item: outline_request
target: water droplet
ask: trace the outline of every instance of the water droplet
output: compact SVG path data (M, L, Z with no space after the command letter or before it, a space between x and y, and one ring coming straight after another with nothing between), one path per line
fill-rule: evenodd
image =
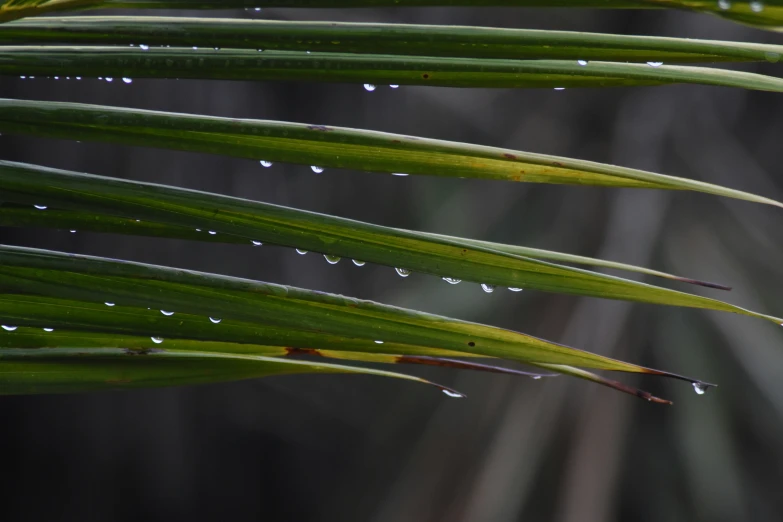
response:
M589 61L580 59L578 60L577 61L578 65L583 66L585 66L589 63L587 62Z
M565 90L565 87L555 87L554 90L559 91Z
M174 315L174 312L164 311L165 310L160 310L161 313L165 316L170 316Z
M453 285L457 284L461 282L461 280L453 278L447 277L443 277L442 279L448 283Z
M112 82L113 80L114 79L110 77L106 77L105 80L108 82Z
M77 76L76 78L75 76L76 80L81 80L82 78L83 77Z
M395 89L399 88L399 85L395 84L391 84L393 85L389 85L390 88Z
M452 390L442 389L443 393L452 398L463 398L466 397L462 394L458 392L450 391Z
M217 47L212 48L215 50L213 51L220 51L220 49L221 48Z
M481 287L486 293L490 293L494 292L495 288L495 286L494 285L484 284L482 282Z
M704 383L697 382L693 383L692 383L694 390L695 391L697 395L703 395L705 394L708 387Z
M54 77L55 80L59 80L59 77L58 76L54 76Z
M405 173L392 173L393 176L409 176L409 174Z
M222 320L221 318L211 317L209 317L209 319L212 323L217 324L221 322Z
M159 337L152 336L151 339L155 344L159 344L163 342L164 340L163 338Z
M338 263L341 259L339 256L336 256L324 254L324 257L328 263L333 265Z
M534 380L539 380L541 379L541 375L534 375L530 377Z
M52 332L55 330L52 328L44 328L42 329L46 332Z
M197 46L193 46L192 49L194 50L198 50L198 47Z
M295 249L298 254L303 255L307 254L309 252L306 250L300 249L296 248L298 249Z
M262 246L263 243L259 241L251 240L252 245L255 246Z
M718 0L718 7L722 10L729 10L731 7L731 2L728 0Z
M764 7L763 3L759 1L754 1L750 3L750 8L752 12L758 13L762 11L763 11Z
M122 80L125 84L131 84L133 80L132 79L127 77L123 77Z
M323 172L324 170L324 168L323 167L315 166L311 166L311 169L314 173L319 174Z
M376 88L376 86L372 84L366 83L365 85L364 83L364 88L366 91L371 92L375 90Z
M36 207L34 208L41 210L46 210L47 208L47 206L45 205L39 205L37 204L33 206Z
M520 292L524 290L522 288L508 287L508 291L509 290L513 292Z
M144 44L139 44L139 48L146 51L147 50L149 49L149 46Z
M352 259L353 264L359 267L363 266L367 263L366 262L354 259L353 261Z
M261 166L267 168L271 167L273 164L273 162L264 160L261 160L260 163Z
M71 230L68 232L72 233L76 233L78 231L74 230Z
M765 52L765 56L766 60L773 63L777 63L781 58L780 54L776 52Z
M396 273L402 277L408 277L411 273L411 271L407 269L403 268L395 268Z
M664 62L657 62L651 61L646 63L648 65L655 68L659 67L664 64L662 63Z
M111 302L105 302L104 304L109 307L111 307L115 306L115 303Z
M217 232L215 231L210 230L208 231L209 235L216 235Z
M20 76L21 79L26 79L26 76Z
M14 331L18 328L15 326L1 325L4 330L9 331Z
M377 344L383 344L384 342L380 340L375 340L374 342Z

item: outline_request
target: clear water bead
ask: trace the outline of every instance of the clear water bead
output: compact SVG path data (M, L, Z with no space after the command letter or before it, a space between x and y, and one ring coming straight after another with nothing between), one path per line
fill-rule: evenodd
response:
M125 84L130 84L134 81L132 79L127 77L123 77L122 80Z
M328 263L333 265L338 263L341 259L341 257L337 256L330 255L324 254L325 259Z
M578 65L583 66L585 66L589 63L587 62L589 61L580 59L578 60L577 61Z
M520 292L524 290L522 288L508 287L508 291L509 290L513 292Z
M463 398L466 397L462 394L458 392L450 391L452 390L442 389L443 393L448 396L452 398Z
M211 317L209 317L209 319L212 323L217 324L221 322L222 320L221 318Z
M115 303L111 302L105 302L104 304L109 307L114 307L115 305Z
M109 77L107 77L104 79L108 82L113 82L113 78Z
M352 261L354 265L358 266L360 267L365 265L366 263L366 262L354 259Z
M311 169L314 173L319 174L323 172L324 172L325 169L323 167L315 166L311 166Z
M255 246L262 246L263 243L259 241L251 240L252 245Z
M364 89L369 92L376 90L376 86L372 84L367 83L365 84L364 85Z
M484 284L482 282L481 287L485 293L490 293L494 292L495 288L495 286L494 285Z
M46 332L52 332L55 330L52 328L44 328L42 329Z
M659 67L664 64L662 63L664 62L657 62L651 61L646 63L648 65L655 68Z
M702 383L698 382L696 382L692 384L695 392L697 395L702 395L706 394L707 386Z
M731 2L728 0L718 0L718 7L722 10L729 10L731 7Z
M159 337L152 336L151 339L155 344L161 344L164 340L163 338Z
M161 313L165 316L170 316L174 315L174 312L164 311L165 310L160 310Z
M562 91L565 90L565 87L555 87L554 90L558 91Z
M448 283L454 285L460 283L461 281L462 280L458 279L447 277L443 277L442 279Z
M149 45L141 44L139 44L139 48L146 51L147 50L149 50Z
M298 249L295 249L298 254L303 255L307 254L309 252L306 250L300 249L296 248Z
M763 11L764 7L763 3L759 1L754 1L750 3L750 8L752 12L758 13L762 11Z
M267 168L271 167L273 164L273 162L264 160L261 160L260 163L261 166Z
M15 326L1 325L4 330L9 331L14 331L18 328Z
M388 86L391 87L389 88L395 89L399 88L399 85L397 84L393 84Z
M402 277L408 277L411 273L411 271L407 269L403 268L395 268L396 273Z
M38 205L37 203L34 207L39 210L46 210L47 208L47 206L45 205Z
M208 233L210 235L215 235L218 233L215 231L209 230Z
M384 342L380 340L375 340L374 342L377 344L383 344Z
M405 177L410 175L406 173L405 173L392 173L393 176L398 176Z

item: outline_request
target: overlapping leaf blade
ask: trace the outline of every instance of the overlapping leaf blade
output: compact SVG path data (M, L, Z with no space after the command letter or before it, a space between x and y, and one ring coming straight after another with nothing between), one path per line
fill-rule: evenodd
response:
M0 346L17 349L35 349L57 347L88 349L118 347L143 355L154 349L216 353L245 356L278 356L297 348L307 352L320 349L319 355L376 362L401 362L482 369L460 361L445 365L443 357L467 356L500 357L573 374L569 363L590 368L661 375L697 382L690 379L610 359L514 332L328 294L213 275L124 262L11 247L2 247L3 266L0 270L0 317L13 330L0 336ZM64 337L56 338L37 328L47 328ZM222 317L207 316L209 310L220 309ZM424 357L439 357L437 364ZM143 331L151 337L138 337Z
M704 308L744 314L780 323L778 318L753 312L716 300L566 266L514 253L515 247L396 229L310 212L236 198L145 183L132 182L8 162L0 162L0 189L5 200L32 205L37 203L84 213L83 225L89 226L101 214L115 215L127 219L113 231L122 232L138 220L175 226L188 231L186 238L207 238L228 235L232 240L243 238L248 245L255 240L343 257L359 259L431 274L491 284L652 303ZM26 210L39 217L38 223L56 228L61 215L48 209L44 211ZM0 222L12 225L16 209L1 209ZM566 259L570 257L538 250L538 255ZM29 218L19 224L30 224ZM146 231L154 232L156 225Z

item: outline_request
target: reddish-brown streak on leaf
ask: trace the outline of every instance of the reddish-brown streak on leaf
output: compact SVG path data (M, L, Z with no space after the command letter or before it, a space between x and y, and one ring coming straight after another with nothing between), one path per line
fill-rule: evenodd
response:
M311 355L316 356L323 357L319 350L315 349L307 348L299 348L287 347L285 348L287 355L291 356L298 355Z
M675 279L682 282L721 290L730 291L732 290L732 287L726 286L721 284L704 281L688 278L680 277L676 277Z
M311 130L322 131L331 131L332 129L326 126L320 125L309 125L307 128Z
M514 160L517 159L517 156L513 154L508 153L504 153L503 156L508 159Z
M530 377L539 377L543 376L548 377L556 376L558 374L544 374L534 373L502 367L453 359L423 356L398 356L396 360L398 363L409 364L416 364L443 367L505 374L520 375Z

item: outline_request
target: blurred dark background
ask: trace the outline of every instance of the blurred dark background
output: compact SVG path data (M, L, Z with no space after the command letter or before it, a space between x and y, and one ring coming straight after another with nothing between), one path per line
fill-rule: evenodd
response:
M83 395L0 398L3 520L80 520L517 521L775 521L783 519L783 333L760 321L732 315L499 289L488 295L476 284L450 285L419 273L403 280L389 267L326 264L322 256L275 247L225 246L82 233L0 230L3 242L193 268L340 293L496 325L718 383L720 387L699 398L687 384L627 377L623 379L675 401L674 407L653 405L586 382L562 378L538 381L441 369L401 368L455 386L470 397L455 401L422 386L366 377L296 376L190 388ZM388 225L540 247L634 263L732 285L732 294L704 293L780 315L782 235L780 210L698 194L514 184L488 181L401 177L331 169L317 176L306 166L284 165L262 168L257 162L179 152L2 136L1 157L105 175L165 183L266 201ZM783 199L780 171L783 100L778 94L695 86L586 90L470 90L381 86L369 93L360 86L293 83L136 80L132 83L2 78L0 96L95 103L235 117L274 119L375 129L589 159L704 180ZM694 37L781 43L777 35L690 13L450 8L446 9L308 10L263 9L263 18L465 24ZM779 75L779 66L764 64L742 68ZM207 15L251 17L239 10Z

